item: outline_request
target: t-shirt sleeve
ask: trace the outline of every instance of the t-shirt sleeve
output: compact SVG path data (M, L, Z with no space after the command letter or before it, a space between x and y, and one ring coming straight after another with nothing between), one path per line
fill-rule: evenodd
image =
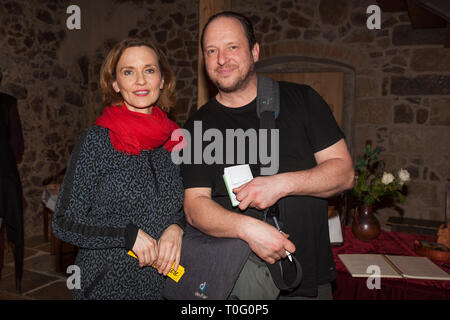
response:
M185 123L184 129L188 131L190 135L190 139L187 139L186 145L180 154L183 160L181 164L181 171L183 180L184 188L207 187L212 187L213 183L212 179L208 166L201 161L195 161L196 159L194 153L196 152L197 148L194 147L194 140L199 141L203 139L194 137L194 120L190 119ZM203 144L201 149L198 148L199 152L203 152ZM197 158L202 158L200 153ZM195 162L201 162L199 164Z
M307 116L306 129L314 154L331 146L343 138L345 138L345 136L339 127L328 104L324 100L313 88L307 87L305 94L305 100Z

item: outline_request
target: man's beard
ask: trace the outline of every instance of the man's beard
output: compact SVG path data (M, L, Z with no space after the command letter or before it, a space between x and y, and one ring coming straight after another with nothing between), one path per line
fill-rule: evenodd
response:
M236 82L231 85L227 87L224 86L220 84L219 80L215 80L215 84L219 90L223 92L228 93L234 92L242 88L245 88L248 83L250 79L255 73L255 63L251 62L247 71L245 74L238 78Z

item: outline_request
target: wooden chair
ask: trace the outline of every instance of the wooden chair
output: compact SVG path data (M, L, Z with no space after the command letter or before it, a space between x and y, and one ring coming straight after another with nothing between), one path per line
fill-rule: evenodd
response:
M55 255L55 266L56 272L65 272L67 265L73 264L75 258L78 250L78 248L72 245L65 243L53 235L51 222L53 218L54 210L59 189L61 184L60 183L65 173L66 169L65 167L63 170L52 176L44 180L42 184L44 188L41 202L42 204L43 226L44 240L49 242L49 230L50 232L50 251L52 255ZM64 255L69 254L70 260L67 262ZM70 250L66 250L67 246Z

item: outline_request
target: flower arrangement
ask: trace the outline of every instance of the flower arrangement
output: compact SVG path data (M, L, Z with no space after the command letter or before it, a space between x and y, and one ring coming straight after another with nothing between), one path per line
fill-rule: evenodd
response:
M397 173L397 175L385 171L385 162L377 158L382 149L378 148L372 149L372 144L370 140L366 142L364 157L360 156L357 159L355 167L355 173L356 173L354 186L350 193L360 202L367 206L375 205L375 203L380 202L383 197L387 197L389 196L401 203L405 202L404 186L406 182L410 181L410 175L408 171L404 169L400 169Z

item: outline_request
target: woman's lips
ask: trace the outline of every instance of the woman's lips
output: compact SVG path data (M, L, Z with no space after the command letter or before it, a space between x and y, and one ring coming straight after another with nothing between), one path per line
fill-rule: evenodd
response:
M150 91L148 90L139 90L132 92L136 95L141 97L142 96L146 96L148 95Z

